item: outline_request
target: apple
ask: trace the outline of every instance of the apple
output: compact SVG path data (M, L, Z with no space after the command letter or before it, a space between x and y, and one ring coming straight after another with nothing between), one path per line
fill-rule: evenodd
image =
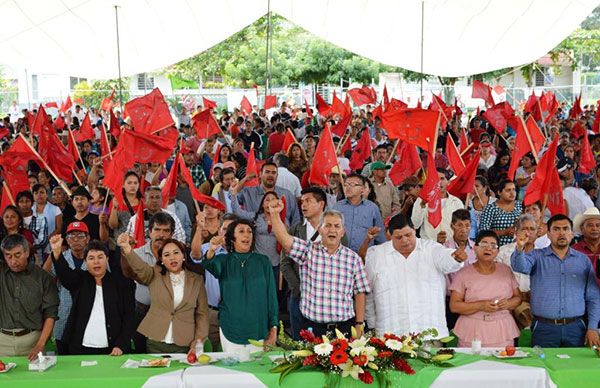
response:
M6 368L6 366L4 362L0 361L0 371L4 371Z
M503 350L504 351L501 351L499 355L502 357L506 357L507 356L507 352Z
M190 352L189 354L188 352L187 359L188 363L193 364L197 362L197 357L195 353L196 352Z
M507 346L506 346L505 350L508 356L513 356L516 352L516 348L514 346L510 345L509 345Z

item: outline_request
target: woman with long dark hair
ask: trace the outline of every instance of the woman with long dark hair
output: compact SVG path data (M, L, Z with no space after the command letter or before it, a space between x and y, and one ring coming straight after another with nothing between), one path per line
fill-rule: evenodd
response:
M516 200L517 195L515 183L509 180L502 180L497 186L497 201L489 204L483 210L478 227L478 231L487 230L493 230L499 237L499 245L502 246L513 242L515 231L514 223L522 213L522 206L520 202Z
M508 177L508 171L510 163L510 152L507 150L502 150L497 154L496 160L492 166L488 171L488 179L490 184L493 189L496 189L497 184L504 179L512 179L512 177Z
M140 190L140 177L133 171L128 171L125 175L123 182L123 186L122 193L125 204L120 204L114 197L113 199L108 222L109 227L114 231L116 237L117 236L126 231L130 219L136 212L137 207L142 197Z
M289 159L289 163L288 170L298 177L299 180L302 180L303 175L308 169L308 158L305 151L299 143L295 143L290 146L288 150L283 151L286 152Z
M2 241L6 236L14 234L19 234L23 235L30 245L30 252L33 252L34 237L31 231L27 229L23 226L23 218L17 207L12 205L7 205L2 214L2 221L0 224L0 241Z
M248 343L248 339L264 340L264 347L275 345L277 336L278 314L278 305L275 280L271 266L271 262L267 256L255 252L256 235L252 220L240 219L230 223L224 236L216 236L211 239L210 246L203 259L202 266L219 280L219 285L221 293L221 300L219 304L219 318L221 342L224 352L236 353L242 350L262 350ZM227 249L227 254L214 255L216 251L223 246Z

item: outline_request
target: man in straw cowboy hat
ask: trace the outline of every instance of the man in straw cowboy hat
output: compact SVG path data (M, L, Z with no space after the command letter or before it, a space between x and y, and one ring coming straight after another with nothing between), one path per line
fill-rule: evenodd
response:
M597 263L598 259L600 256L600 210L595 207L590 207L582 213L577 215L574 220L574 230L575 234L581 234L582 238L579 242L573 245L573 249L574 249L587 255L592 263L596 277L596 282L600 285L600 280L598 276Z

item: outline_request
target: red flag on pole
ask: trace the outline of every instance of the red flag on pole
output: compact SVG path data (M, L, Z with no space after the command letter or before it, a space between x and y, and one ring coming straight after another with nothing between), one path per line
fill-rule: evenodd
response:
M54 128L59 131L63 131L66 125L64 119L60 113L59 113L56 119L53 124Z
M493 106L494 102L492 94L492 88L488 85L487 85L480 81L474 79L473 83L472 98L480 98L484 100L489 106Z
M311 118L313 117L312 109L310 108L306 99L305 100L305 107L307 116Z
M178 178L179 172L179 164L178 160L179 156L179 153L177 153L164 185L162 189L162 204L163 208L168 207L169 199L175 197L177 189Z
M59 111L63 113L66 113L72 106L73 105L71 99L69 95L66 100L62 103L60 108Z
M406 142L401 142L397 149L398 158L390 170L388 175L394 185L397 186L401 184L410 176L414 175L422 166L421 161L416 146L413 145Z
M53 130L44 129L39 139L38 152L41 158L45 160L50 169L61 179L71 183L73 171L75 167L75 160L69 151L64 146Z
M31 130L33 134L41 135L46 127L52 127L51 122L46 112L42 106L40 106L36 115L34 119L33 124Z
M246 116L252 113L252 105L246 96L244 95L241 101L240 106L243 114Z
M57 109L59 108L57 102L47 102L45 105L46 108L57 108Z
M95 140L95 133L92 127L90 117L89 118L89 111L85 116L81 124L80 129L74 134L76 142L83 142L87 140Z
M0 139L1 139L5 137L10 135L10 131L6 127L2 126L1 128L0 126Z
M103 125L101 124L100 123L98 127L100 131L100 143L101 155L102 157L109 156L110 156L112 159L110 146L108 142L108 138L105 130Z
M203 105L205 109L208 108L217 109L217 103L204 97L202 97L203 103Z
M135 225L134 226L134 236L135 243L134 248L138 248L144 246L146 242L145 236L144 213L144 205L142 200L140 200L137 208Z
M386 110L389 104L389 98L386 85L384 83L383 96L383 104L385 108Z
M5 208L10 205L16 206L16 203L8 184L4 180L2 187L2 194L0 202L0 213L3 213Z
M450 166L456 175L459 175L465 168L465 164L453 140L452 136L448 135L446 142L446 155L448 159Z
M522 158L530 151L536 159L545 140L532 116L528 117L526 125L524 125L522 118L515 119L516 129L515 147L512 153L511 160L507 177L512 180Z
M254 173L255 177L247 180L244 186L247 187L253 187L258 186L259 182L258 181L258 170L257 165L254 148L254 143L252 143L250 147L249 154L247 162L246 171L246 176L250 175L250 174Z
M192 196L194 199L204 204L225 212L226 208L224 204L216 199L212 197L202 194L195 186L190 172L184 162L183 157L179 156L179 169L182 177L188 185Z
M428 222L435 228L441 223L442 215L441 194L439 184L439 177L435 165L433 154L428 151L427 158L427 178L419 194L419 196L423 201L427 203L428 215Z
M170 157L177 143L179 134L177 130L173 129L160 136L156 135L151 135L130 130L124 130L119 140L119 145L123 145L125 150L133 155L135 161L142 163L148 163L153 162L162 164Z
M559 214L565 214L565 210L562 187L556 166L556 154L558 146L558 135L556 135L548 149L541 158L536 169L534 178L528 186L523 200L525 207L538 201L547 202L547 207L550 211L552 215Z
M363 167L365 161L371 156L372 148L371 140L370 135L368 128L364 129L360 138L357 144L354 148L354 151L350 159L349 167L354 171L355 171Z
M140 132L148 134L152 134L175 125L168 106L162 94L158 88L154 88L151 92L144 96L136 98L126 103L124 111L126 115L130 117L134 128L136 132Z
M113 106L113 101L115 93L115 90L114 87L109 97L107 98L103 98L102 102L101 103L100 109L107 111L111 110Z
M68 151L76 162L80 160L81 159L79 151L73 134L71 130L67 129L68 133L67 140L67 149ZM84 167L83 165L82 168Z
M277 97L274 95L267 95L265 96L264 109L267 110L271 108L277 107Z
M331 110L331 108L319 93L316 93L317 105L317 109L320 115L326 117L330 114Z
M514 109L506 102L502 102L495 105L487 110L483 113L483 117L493 126L496 131L500 134L504 133L505 130L508 123L508 118L514 115Z
M592 170L596 167L596 163L592 149L589 140L587 133L583 137L583 142L581 147L580 154L579 171L584 174L590 174Z
M342 101L336 96L336 92L334 91L332 104L331 107L331 113L334 114L344 115L345 114L347 110L345 105L343 101Z
M309 176L309 182L319 186L329 186L329 178L332 168L338 165L336 150L333 143L331 132L328 126L325 126L320 140L317 145L311 166Z
M582 108L581 107L581 94L577 97L576 97L572 107L569 113L569 118L578 118L583 112Z
M400 139L420 147L426 150L430 150L436 140L437 134L437 127L440 113L421 109L407 109L405 110L386 110L382 115L382 127L385 128L390 139Z
M350 110L346 110L343 114L341 118L339 120L331 129L332 134L334 134L339 137L343 137L346 131L352 120L352 111Z
M473 192L475 179L476 177L480 159L480 151L478 150L474 157L470 161L466 167L459 173L458 173L456 178L451 181L447 187L447 192L457 197L462 198L468 194Z
M109 125L109 131L112 136L116 138L119 138L121 130L120 131L120 126L119 121L116 117L112 109L110 110L109 111L109 118L110 116Z
M285 135L283 143L282 150L287 153L289 151L289 147L293 144L297 143L297 141L294 135L289 128L288 129Z
M366 86L362 86L361 88L354 88L347 91L347 94L351 97L355 104L359 106L369 104L376 104L376 94L374 99L373 97L372 90Z
M534 91L532 89L532 91L524 107L524 112L527 113L533 112L533 111L536 106L538 101L538 97L536 96Z
M214 135L220 134L221 130L217 122L212 113L212 109L205 109L200 112L195 114L192 118L192 126L195 128L197 137L201 139L207 139Z

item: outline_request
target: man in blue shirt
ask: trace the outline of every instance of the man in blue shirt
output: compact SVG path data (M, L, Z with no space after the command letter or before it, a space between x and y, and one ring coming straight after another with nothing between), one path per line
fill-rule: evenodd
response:
M516 248L511 257L511 264L514 271L530 275L531 285L531 308L533 316L532 329L532 344L544 347L579 347L585 344L600 346L600 340L597 329L600 316L600 292L596 283L593 268L587 256L570 248L570 243L573 238L572 222L566 215L558 214L548 220L548 236L551 242L551 246L541 249L535 249L527 253L523 251L528 238L524 230L516 234Z
M380 231L374 240L377 245L387 241L385 237L383 221L379 208L375 203L363 198L366 190L366 179L362 176L358 174L350 174L344 182L344 191L346 198L337 202L334 209L340 212L344 215L344 225L349 242L348 247L357 253L359 248L365 239L368 230L372 227L379 227Z

